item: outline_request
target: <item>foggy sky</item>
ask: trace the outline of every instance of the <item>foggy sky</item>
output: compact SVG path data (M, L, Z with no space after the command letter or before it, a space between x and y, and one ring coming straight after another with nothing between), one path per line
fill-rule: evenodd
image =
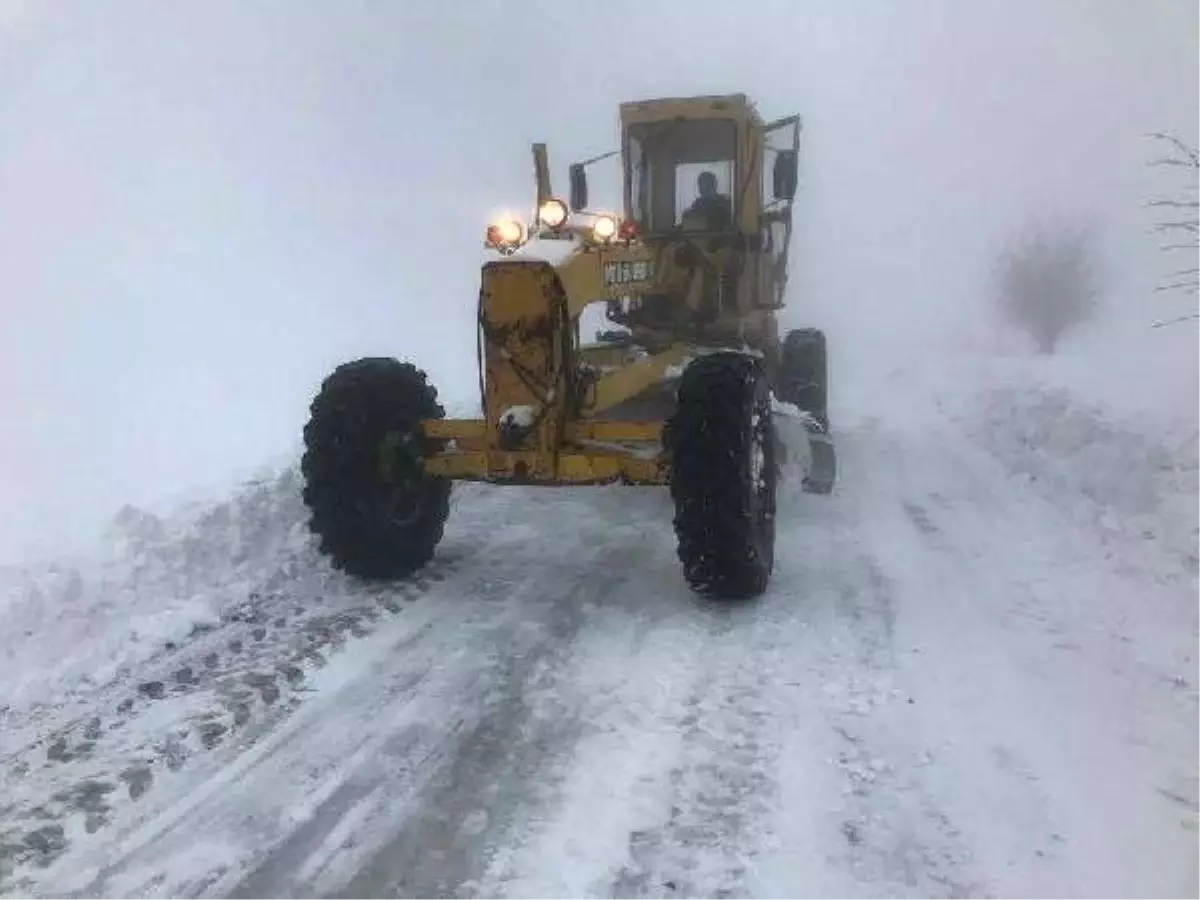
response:
M475 395L473 315L483 230L491 213L531 204L529 142L547 140L560 187L567 162L616 148L618 102L664 95L747 92L769 118L799 111L806 124L790 321L822 324L848 367L961 339L980 319L982 281L997 240L1032 215L1087 215L1102 226L1113 318L1136 328L1154 317L1152 285L1161 266L1141 203L1165 182L1146 169L1148 131L1169 129L1197 139L1197 13L1195 2L1152 0L705 3L284 2L0 1L0 377L5 399L0 440L0 558L95 530L121 503L148 504L218 484L295 450L313 391L338 361L373 353L410 358L425 366L450 402Z

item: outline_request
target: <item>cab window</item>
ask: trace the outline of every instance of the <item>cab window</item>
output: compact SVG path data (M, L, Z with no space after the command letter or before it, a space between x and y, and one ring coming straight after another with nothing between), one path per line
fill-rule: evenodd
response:
M683 223L685 215L699 199L701 174L708 172L715 178L717 193L723 197L735 218L737 213L736 179L736 121L713 118L709 120L670 121L633 126L630 130L626 155L633 217L646 233L667 231Z

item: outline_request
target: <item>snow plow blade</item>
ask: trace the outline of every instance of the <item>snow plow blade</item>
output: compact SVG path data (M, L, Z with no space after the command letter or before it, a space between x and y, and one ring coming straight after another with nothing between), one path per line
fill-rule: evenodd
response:
M780 467L790 472L799 472L802 491L813 494L830 494L836 482L837 468L835 445L832 435L811 415L786 402L775 401L775 417L777 440L777 459Z
M837 465L835 447L831 435L815 426L810 426L807 430L810 456L808 469L802 481L803 490L808 493L817 494L827 494L831 493L836 480Z

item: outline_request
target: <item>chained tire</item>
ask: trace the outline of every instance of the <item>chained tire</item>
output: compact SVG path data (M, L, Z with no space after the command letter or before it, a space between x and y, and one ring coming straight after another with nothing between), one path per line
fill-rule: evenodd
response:
M445 416L436 392L420 369L390 358L366 358L340 365L325 380L310 407L310 417L304 429L304 451L301 467L304 478L303 499L310 512L310 530L318 537L320 549L338 569L363 579L386 580L407 577L429 561L441 539L449 510L451 481L424 473L424 440L420 420Z
M750 599L765 592L773 569L774 557L777 471L775 458L776 446L769 383L760 360L744 353L722 351L699 357L688 365L679 382L676 410L666 426L666 443L672 466L670 489L675 508L674 522L678 553L687 583L695 592L724 600Z
M792 404L811 414L826 432L829 428L828 409L828 383L826 339L822 330L814 328L803 328L788 332L782 344L778 387L776 393L779 399Z

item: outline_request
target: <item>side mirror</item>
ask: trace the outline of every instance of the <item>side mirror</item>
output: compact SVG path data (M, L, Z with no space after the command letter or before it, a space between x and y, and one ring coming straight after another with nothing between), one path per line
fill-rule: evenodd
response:
M582 163L572 163L569 168L570 194L570 204L572 211L578 211L586 209L588 200L588 188L585 168Z
M775 199L790 201L794 199L797 190L798 180L798 152L790 149L777 151L773 171L773 193Z
M543 204L552 197L547 148L545 143L533 143L532 148L536 188L536 207L540 210Z

